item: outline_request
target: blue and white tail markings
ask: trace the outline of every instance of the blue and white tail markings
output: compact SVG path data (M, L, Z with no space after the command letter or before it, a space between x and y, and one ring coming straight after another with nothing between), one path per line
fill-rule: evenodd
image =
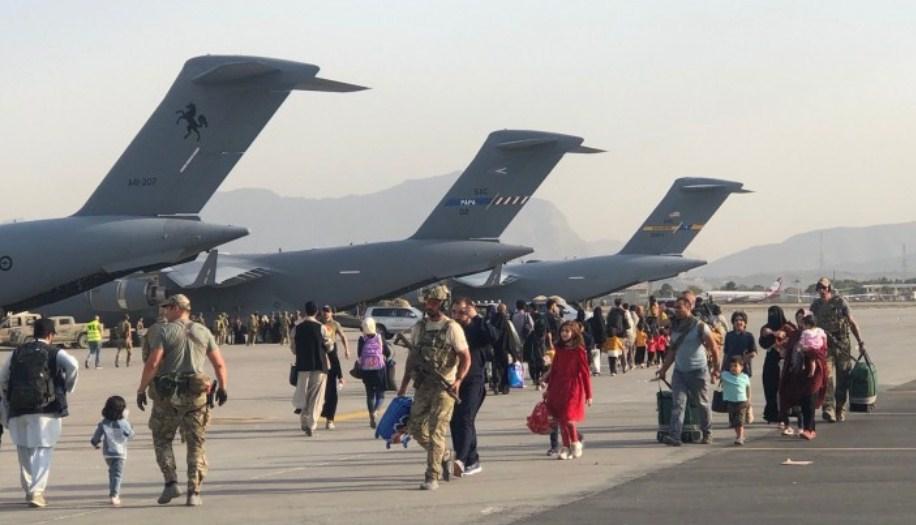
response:
M583 138L546 132L515 130L502 130L490 134L476 156L412 238L417 239L497 239L534 193L547 176L566 153L593 153L601 151L582 146Z

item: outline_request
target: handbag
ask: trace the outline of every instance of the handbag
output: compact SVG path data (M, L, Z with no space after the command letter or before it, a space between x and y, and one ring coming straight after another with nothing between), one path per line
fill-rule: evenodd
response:
M359 366L359 361L355 361L352 368L349 371L349 375L355 379L362 380L362 375L361 369Z
M713 394L711 410L718 413L728 413L728 408L727 403L725 402L723 393L721 387L717 387Z
M392 359L388 359L386 362L386 391L397 391L399 387L397 383L396 374L396 362Z
M290 365L289 378L289 384L294 387L297 386L298 378L298 372L295 365Z

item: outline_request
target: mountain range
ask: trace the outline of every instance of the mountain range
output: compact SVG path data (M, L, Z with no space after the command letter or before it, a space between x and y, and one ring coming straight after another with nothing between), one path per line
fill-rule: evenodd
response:
M374 193L320 199L297 197L285 197L267 189L240 189L216 193L202 212L204 220L216 223L242 225L249 228L252 234L224 246L220 250L229 253L253 253L295 250L404 239L413 234L457 178L458 172L434 177L408 180L393 187ZM571 229L565 216L554 204L534 197L525 206L501 238L503 242L532 247L536 252L527 258L558 259L615 253L622 245L619 241L609 240L593 242L585 241Z
M373 193L331 198L285 197L267 189L240 189L217 193L203 211L203 219L216 223L245 225L252 233L221 248L226 253L253 253L296 250L402 239L412 235L456 179L458 172L434 177L407 180L393 187ZM743 284L769 285L776 276L783 275L788 286L795 280L811 283L820 275L859 279L904 276L903 250L905 245L916 251L916 222L862 227L841 227L800 233L778 243L755 246L735 252L683 276L715 286L731 279ZM615 253L623 244L617 240L586 241L573 231L563 213L551 202L533 197L501 237L502 242L533 247L536 251L526 259L562 259ZM916 271L916 259L907 254L906 268Z

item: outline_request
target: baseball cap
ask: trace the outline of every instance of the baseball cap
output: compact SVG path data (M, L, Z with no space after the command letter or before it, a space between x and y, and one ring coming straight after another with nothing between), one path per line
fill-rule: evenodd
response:
M175 306L181 309L186 310L191 310L191 303L189 299L186 295L182 294L176 294L169 297L162 303L159 305L164 307L169 306Z
M830 289L831 287L831 281L826 277L822 277L817 281L816 288L821 288Z

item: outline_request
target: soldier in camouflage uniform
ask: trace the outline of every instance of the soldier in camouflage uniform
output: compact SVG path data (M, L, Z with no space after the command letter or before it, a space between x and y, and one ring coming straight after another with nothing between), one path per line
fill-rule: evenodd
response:
M171 297L164 303L166 322L158 322L151 327L147 337L149 350L137 395L137 403L140 410L146 410L148 386L153 405L149 422L157 461L165 480L165 487L157 502L164 505L182 494L177 484L177 469L172 444L178 429L187 444L188 480L187 506L201 505L200 486L207 472L207 463L204 446L206 430L209 420L208 394L211 388L210 379L203 371L205 358L211 362L219 383L215 396L221 406L227 401L227 370L212 333L202 324L190 321L190 302L186 296L180 294Z
M119 339L115 362L115 367L119 367L120 356L122 349L126 351L126 366L129 368L130 364L133 346L133 341L132 337L133 333L133 329L130 320L129 315L125 314L124 318L119 325Z
M463 331L459 324L444 315L442 308L448 297L448 288L440 285L423 291L426 315L411 331L410 351L398 395L403 397L412 379L416 388L408 425L408 432L427 452L427 467L424 481L419 487L423 490L436 490L440 477L448 481L452 468L451 452L447 449L446 435L461 382L468 372L470 365L470 355Z
M822 416L828 422L844 421L846 417L846 405L848 393L850 372L855 364L851 354L850 330L855 337L860 348L864 346L858 326L850 314L846 300L834 292L830 280L825 277L817 281L816 290L820 297L812 303L811 310L818 326L826 332L828 340L828 369L829 374Z

